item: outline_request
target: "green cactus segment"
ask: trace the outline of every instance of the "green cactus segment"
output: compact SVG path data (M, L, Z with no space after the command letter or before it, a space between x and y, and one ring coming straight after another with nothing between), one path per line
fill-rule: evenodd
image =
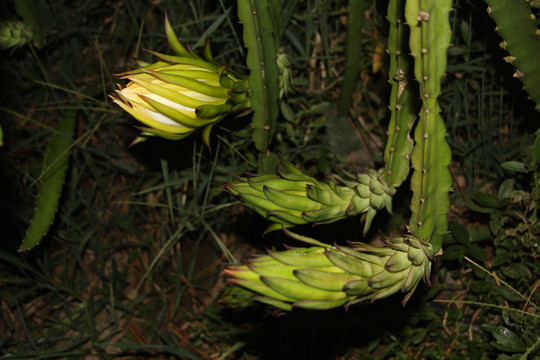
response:
M497 25L496 29L498 33L504 40L500 46L511 54L504 59L518 69L513 76L520 79L531 99L536 105L536 110L540 112L540 71L538 71L538 62L540 58L540 30L537 29L535 17L531 11L530 2L527 0L486 0L488 7L487 11Z
M238 0L238 16L244 27L243 37L244 43L248 50L247 59L247 65L250 70L249 83L251 90L250 95L253 112L253 131L252 138L257 149L265 157L276 129L276 123L279 112L278 102L279 90L279 71L276 61L280 39L283 29L281 25L281 2L277 0Z
M237 181L226 183L225 188L270 221L275 222L266 231L270 231L309 223L318 224L329 223L360 214L365 222L364 233L368 231L375 214L384 207L391 213L391 201L396 189L388 186L383 178L383 169L378 171L369 170L367 174L358 174L346 180L336 175L331 176L329 183L324 183L306 175L289 162L281 159L278 169L279 175L273 174L256 176L249 178L241 178ZM337 185L338 181L344 185Z
M415 144L411 160L414 171L411 180L411 186L413 193L411 204L412 213L409 225L411 233L418 239L430 242L437 252L442 247L442 239L447 230L447 216L449 209L449 193L452 184L451 175L448 167L451 159L451 151L446 139L446 130L440 111L437 99L440 93L440 82L446 68L446 53L450 42L451 34L449 22L449 14L452 4L451 0L410 0L406 2L405 11L406 20L410 28L410 49L415 61L414 66L415 77L419 84L422 103L419 120L416 126L414 136Z
M430 244L418 240L411 236L392 238L380 235L385 247L379 248L361 243L353 243L348 247L334 247L320 243L316 240L288 232L293 238L312 244L321 244L308 248L299 248L278 252L271 252L267 255L256 258L245 265L229 266L224 272L232 286L226 290L222 299L227 304L234 307L245 306L252 301L257 301L289 311L296 307L317 310L322 310L369 300L373 301L387 297L399 291L407 293L403 301L404 305L415 290L421 279L428 283L434 254Z
M43 161L41 179L35 211L31 222L23 241L19 251L27 251L39 244L43 237L48 231L55 217L67 170L71 144L76 122L76 112L73 110L65 110L56 128L56 131L49 142Z
M385 177L388 184L393 187L399 187L408 175L410 158L413 147L413 141L409 135L416 119L419 110L416 99L418 92L417 83L413 82L414 76L407 42L409 31L403 18L403 0L391 0L388 7L388 18L390 25L388 41L388 52L390 57L389 70L391 89L390 102L389 107L391 114L388 130L388 139L384 154L385 166Z

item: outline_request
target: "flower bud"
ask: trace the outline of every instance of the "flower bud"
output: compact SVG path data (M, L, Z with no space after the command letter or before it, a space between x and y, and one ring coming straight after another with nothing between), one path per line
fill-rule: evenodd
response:
M10 20L12 21L4 21L0 23L0 48L7 49L13 47L20 47L24 45L28 42L32 40L33 36L32 30L28 27L21 21Z
M247 90L247 82L224 67L216 64L206 43L203 59L181 45L166 17L165 29L170 46L179 56L166 55L148 51L163 60L152 64L146 64L134 70L116 75L120 78L130 80L125 87L120 86L111 97L115 103L147 127L141 127L142 135L135 142L143 141L145 137L154 135L173 140L178 140L187 136L199 128L204 127L203 138L208 146L210 130L215 124L228 114L249 107L249 103L245 94Z
M392 197L395 193L395 189L388 186L384 180L382 170L369 170L367 174L350 175L351 179L347 180L335 175L326 183L321 182L303 173L292 164L281 159L278 167L279 175L275 174L260 175L247 178L240 178L236 181L225 183L225 188L274 224L270 225L267 231L277 230L283 226L288 227L310 223L315 224L331 223L349 217L362 214L362 218L365 222L364 235L369 229L376 212L384 208L391 212ZM338 181L345 185L337 185Z
M285 230L287 234L295 239L314 246L307 248L292 248L281 252L273 251L249 261L244 265L230 265L223 271L232 286L226 289L221 301L232 307L245 307L252 301L258 301L288 311L296 307L317 310L328 309L344 305L349 306L358 302L371 301L388 297L400 291L407 293L401 303L405 305L422 279L429 284L431 265L435 255L430 244L419 240L410 235L392 238L380 234L385 247L377 247L362 243L351 243L347 246L331 246Z

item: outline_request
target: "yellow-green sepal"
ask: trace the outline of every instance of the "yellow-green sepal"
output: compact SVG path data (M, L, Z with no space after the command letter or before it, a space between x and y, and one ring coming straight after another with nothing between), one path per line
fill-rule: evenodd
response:
M325 253L326 256L332 264L338 267L351 274L360 276L365 277L370 277L373 273L373 265L370 263L358 260L346 255L339 253L335 251L326 250ZM380 270L383 271L383 268Z
M174 30L169 21L167 13L165 13L165 31L169 44L175 53L182 57L192 57L192 54L187 50L185 48L180 42Z
M303 195L294 195L288 192L279 191L268 186L264 186L263 191L264 195L271 201L276 204L286 209L302 211L317 210L321 208L323 205L305 196L305 191Z
M271 306L272 306L285 311L291 311L293 307L292 305L269 297L263 296L255 296L251 299Z
M163 72L156 72L152 70L148 70L140 69L145 73L147 73L162 81L196 91L202 94L212 97L225 99L229 98L229 93L228 89L223 88L219 86L215 86L204 83L196 79L181 75L168 74ZM205 101L206 104L209 101Z
M198 106L195 110L196 116L206 119L214 118L216 117L225 115L231 108L231 105L224 103L226 104L210 105L207 104Z
M343 305L347 303L352 297L348 296L342 299L336 300L301 300L293 303L293 308L301 308L311 310L326 310L338 307Z
M289 212L296 212L295 210L274 210L266 212L266 216L267 220L287 226L302 225L306 223L302 216L301 212L297 212L297 214L292 214Z
M299 300L341 300L347 298L347 295L342 291L328 291L312 287L298 281L272 276L261 276L260 278L263 283L273 290L287 297Z
M137 79L133 79L132 81L140 86L157 95L174 102L187 107L194 108L200 106L205 103L205 102L182 94L176 91L167 88L160 85L155 84L151 82Z
M324 248L314 247L309 248L302 248L295 251L290 250L282 252L274 251L268 251L269 256L273 258L282 263L287 264L298 266L299 268L306 267L330 267L334 265L330 260L326 257Z
M148 135L152 135L162 137L169 140L180 140L188 136L192 133L192 131L180 134L173 134L169 132L163 131L153 128L136 126L136 128L144 132L139 137L149 136ZM141 142L145 140L138 140L138 138L133 141L137 143ZM134 143L133 142L130 146L134 145Z
M179 134L191 133L193 129L183 126L178 126L166 124L156 120L152 117L146 109L135 109L119 100L114 101L123 109L130 114L135 118L146 125L156 129L159 133L160 132L171 134L175 136Z
M159 112L183 126L188 127L194 129L216 121L213 119L199 119L191 117L185 114L180 111L166 105L164 105L148 97L143 95L139 95L141 98L157 111Z
M150 50L144 50L155 56L167 62L178 64L187 64L203 68L214 71L216 70L216 66L201 59L193 57L194 55L190 53L190 57L180 56L168 55Z
M163 61L159 61L155 63L147 63L141 60L137 59L136 60L137 64L139 67L135 69L119 73L114 74L115 77L122 78L127 78L132 75L140 74L141 73L141 69L152 70L168 65L168 63Z
M301 269L297 269L293 271L294 276L304 283L310 286L329 291L343 291L343 284L353 280L361 280L362 277L343 272L340 268L336 267L331 268L311 269L307 268ZM342 272L332 272L331 269L335 269Z
M247 280L238 278L230 278L229 282L243 287L267 297L275 299L279 301L287 301L291 302L295 300L295 299L282 294L276 291L260 281Z

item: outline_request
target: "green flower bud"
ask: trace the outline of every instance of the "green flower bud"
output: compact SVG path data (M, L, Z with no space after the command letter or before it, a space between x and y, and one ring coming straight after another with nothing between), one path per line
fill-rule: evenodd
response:
M268 255L261 256L250 261L245 265L229 266L224 272L232 286L225 291L222 301L232 307L246 306L252 301L259 301L286 310L291 310L295 307L320 310L327 309L343 305L347 306L360 302L385 298L399 291L407 293L402 302L404 306L422 279L429 284L430 271L434 255L431 245L408 235L396 238L392 238L380 235L385 247L376 247L361 243L352 243L347 247L328 245L309 238L286 231L291 237L315 246L308 248L296 248L280 252L269 251Z
M292 75L291 64L289 56L285 53L283 48L280 48L277 54L276 63L278 67L279 75L279 99L281 99L289 93L293 87L293 79Z
M173 140L178 140L187 136L199 128L204 126L203 139L208 145L210 130L214 124L231 112L242 110L250 106L246 94L246 81L214 62L208 44L205 45L204 60L182 46L166 17L165 29L170 46L179 56L167 55L151 52L163 60L152 64L146 64L134 70L118 74L119 78L130 80L127 85L118 89L111 97L115 103L146 126L141 128L144 136L156 135ZM135 142L143 141L139 137Z
M6 21L0 22L0 48L7 49L13 47L20 47L24 45L28 42L32 40L33 36L32 30L28 27L21 21L10 20L12 21Z
M320 182L304 174L290 163L282 159L279 166L279 175L261 175L248 178L241 178L237 181L224 184L227 190L237 196L261 215L274 222L267 231L279 229L283 226L288 227L310 223L318 224L335 222L344 218L361 214L365 221L364 232L367 232L377 211L386 207L390 213L392 197L396 190L388 186L384 180L382 169L378 171L371 170L366 174L352 175L349 181L333 175L328 183ZM345 184L341 186L337 185L338 181Z

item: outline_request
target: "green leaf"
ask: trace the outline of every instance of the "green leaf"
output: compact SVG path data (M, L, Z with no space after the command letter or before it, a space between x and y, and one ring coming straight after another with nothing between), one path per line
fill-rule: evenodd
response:
M510 266L502 269L503 274L507 276L515 279L530 278L532 274L531 273L529 269L526 265L519 263L512 263Z
M487 260L487 256L484 249L481 247L477 245L471 245L469 248L469 254L474 258L481 261L485 261Z
M367 347L367 352L370 353L374 351L378 346L380 344L381 338L382 337L376 337L374 340L370 341L370 342Z
M331 106L327 111L326 117L329 119L326 124L329 144L333 154L335 154L342 159L347 159L348 156L358 150L358 136L357 136L350 120L345 116L335 116L336 106Z
M515 181L515 179L506 179L500 186L499 188L498 195L499 200L501 200L509 198L512 192Z
M484 280L473 280L471 283L470 287L472 292L478 294L485 293L489 292L492 288L492 284Z
M472 226L468 228L469 237L470 239L470 243L473 243L482 241L487 240L492 238L492 236L489 230L490 229L488 229L484 227L480 229L474 226Z
M469 245L470 241L469 240L469 234L466 228L462 225L455 222L451 224L450 229L452 236L456 242L460 243L464 245Z
M498 208L500 204L499 199L493 195L485 192L478 191L472 194L472 200L479 205L483 207L494 208Z
M497 296L503 297L507 300L511 302L518 302L523 301L523 297L520 296L508 288L506 287L495 287L497 288L493 288L490 292L492 295Z
M490 342L494 347L500 350L510 352L523 352L527 349L525 344L518 335L511 330L506 327L502 326L483 326L489 330L494 338L495 338L495 342Z
M501 167L507 170L519 172L524 173L526 173L530 171L529 165L522 162L516 161L509 161L501 163Z
M482 269L476 266L473 266L472 269L475 278L479 279L483 279L484 282L487 277L488 277L488 274ZM489 286L491 286L490 284Z
M427 330L425 329L419 329L415 335L411 338L412 343L416 345L421 344L419 343L423 342L427 335Z
M530 162L531 165L535 165L539 162L540 158L540 129L538 130L537 130L535 134L536 136L533 144L529 147L530 157L531 157Z
M467 199L466 204L467 206L470 210L481 213L491 213L495 211L493 208L489 207L480 206L476 203L474 201L468 200Z
M494 219L489 222L489 226L490 230L494 235L498 234L498 233L502 226L502 220L499 218L495 218L497 219Z
M452 245L450 246L444 250L444 252L442 256L443 260L451 260L462 259L465 255L465 249L466 248L461 245Z
M521 354L515 354L510 356L506 354L499 354L497 358L497 360L521 360L523 359Z
M496 252L495 256L493 258L491 263L493 268L501 265L507 262L509 257L508 253L506 250L502 249L497 249Z
M446 284L435 284L437 285L433 285L428 291L426 295L427 298L430 299L434 298L436 296L444 289L445 285Z
M467 22L466 21L462 21L461 28L461 35L466 44L469 45L470 37L470 28Z

